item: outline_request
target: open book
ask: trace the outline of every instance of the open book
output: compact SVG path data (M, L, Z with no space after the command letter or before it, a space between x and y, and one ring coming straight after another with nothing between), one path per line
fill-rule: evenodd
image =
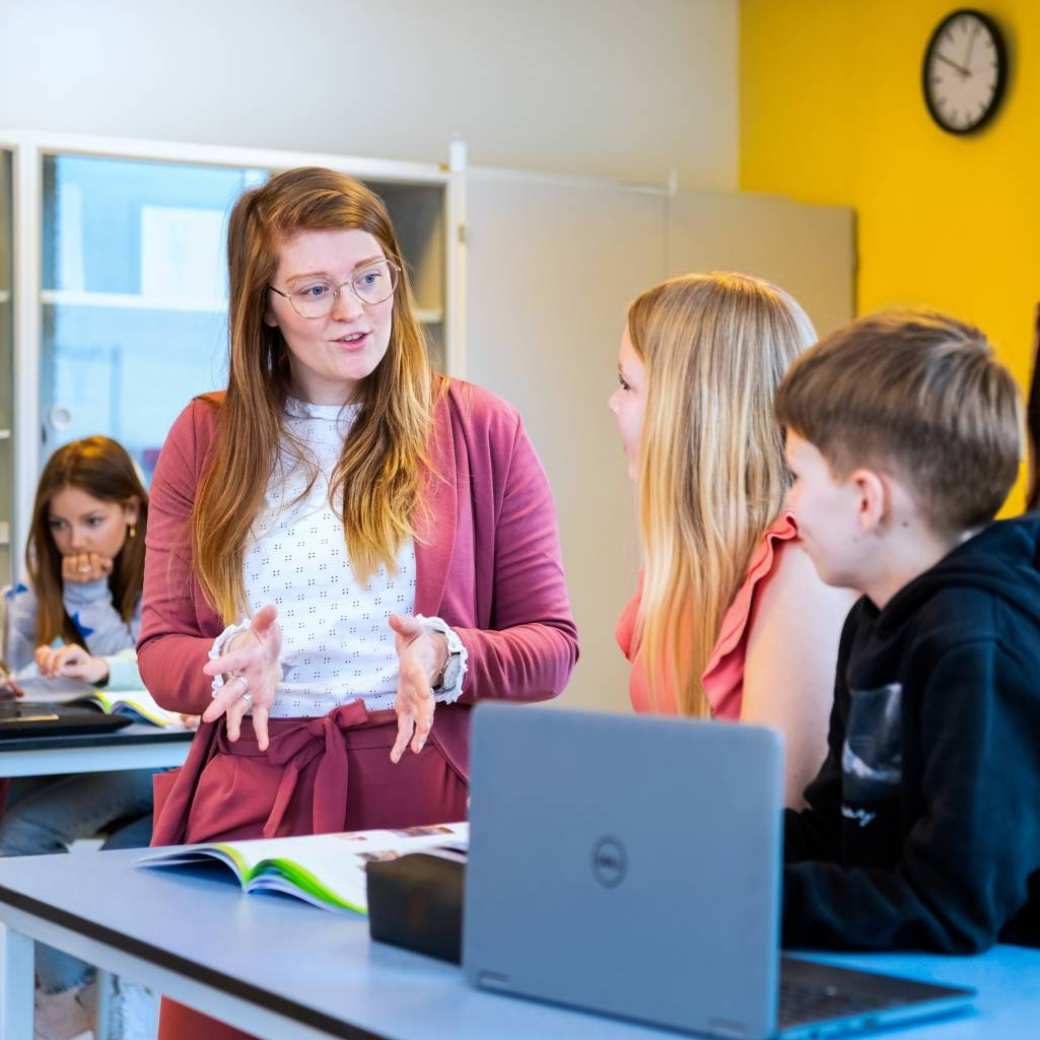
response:
M465 857L469 834L468 823L462 822L390 830L372 830L309 836L218 843L177 848L171 851L151 853L136 861L140 867L173 867L218 861L234 872L246 893L261 890L272 890L293 895L316 906L331 910L367 913L366 876L365 869L367 862L396 858L407 853L426 852L458 859Z
M134 690L108 691L96 689L76 699L73 703L93 703L109 714L117 714L130 716L136 721L148 723L165 728L170 727L183 728L184 724L180 715L162 708L155 701L149 692L143 688Z
M36 676L26 676L16 680L27 701L54 704L92 704L108 714L117 714L129 716L136 722L143 722L165 728L183 728L183 722L179 714L161 708L146 689L140 689L108 691L97 688L84 681L65 677L53 679Z

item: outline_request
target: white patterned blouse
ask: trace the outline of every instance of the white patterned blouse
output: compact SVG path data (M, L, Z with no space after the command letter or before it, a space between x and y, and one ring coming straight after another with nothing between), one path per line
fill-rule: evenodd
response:
M317 469L316 480L307 491L313 468L296 461L294 452L286 444L266 491L264 506L254 523L244 559L245 591L251 615L270 602L277 605L282 636L282 677L270 715L274 717L320 716L359 697L371 711L393 707L399 664L387 618L390 613L413 614L415 601L416 567L413 541L407 539L398 553L396 574L381 566L368 583L360 586L351 568L341 520L329 499L328 482L357 412L357 406L316 405L290 399L287 409L287 429ZM452 659L459 665L451 669L445 687L436 691L437 701L454 701L461 692L467 656L459 638L438 618L423 619L447 636ZM216 650L234 630L227 630L213 645Z

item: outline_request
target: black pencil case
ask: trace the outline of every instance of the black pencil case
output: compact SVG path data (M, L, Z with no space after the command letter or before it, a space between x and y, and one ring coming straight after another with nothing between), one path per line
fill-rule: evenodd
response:
M373 861L366 865L368 910L371 938L454 963L461 963L462 914L465 866L462 862L424 853L411 853L390 861Z

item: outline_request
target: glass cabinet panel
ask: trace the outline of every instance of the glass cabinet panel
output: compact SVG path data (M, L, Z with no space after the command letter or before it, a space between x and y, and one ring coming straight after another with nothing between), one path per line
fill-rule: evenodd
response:
M238 195L266 178L267 171L136 160L50 155L44 159L44 183L41 404L44 443L41 464L60 443L101 432L123 442L149 478L171 422L194 395L226 384L226 304L225 239L227 214Z
M382 198L387 207L407 266L419 319L425 330L430 359L435 369L442 372L447 371L444 341L446 246L446 196L443 186L436 184L400 184L369 181L368 186Z
M170 424L194 394L226 386L226 225L231 206L244 190L264 182L273 171L122 158L51 154L43 159L42 345L40 371L40 399L43 434L42 464L57 445L100 432L122 441L149 479ZM435 366L443 370L444 348L446 191L442 183L407 184L371 181L370 186L384 197L401 242Z

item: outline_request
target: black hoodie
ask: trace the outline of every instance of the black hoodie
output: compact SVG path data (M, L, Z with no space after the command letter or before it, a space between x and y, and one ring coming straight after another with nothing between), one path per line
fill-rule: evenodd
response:
M1029 516L990 525L901 589L881 611L864 597L851 610L841 637L827 760L805 793L809 809L786 812L783 935L785 946L873 949L912 948L945 952L975 952L999 940L1040 945L1040 517Z

